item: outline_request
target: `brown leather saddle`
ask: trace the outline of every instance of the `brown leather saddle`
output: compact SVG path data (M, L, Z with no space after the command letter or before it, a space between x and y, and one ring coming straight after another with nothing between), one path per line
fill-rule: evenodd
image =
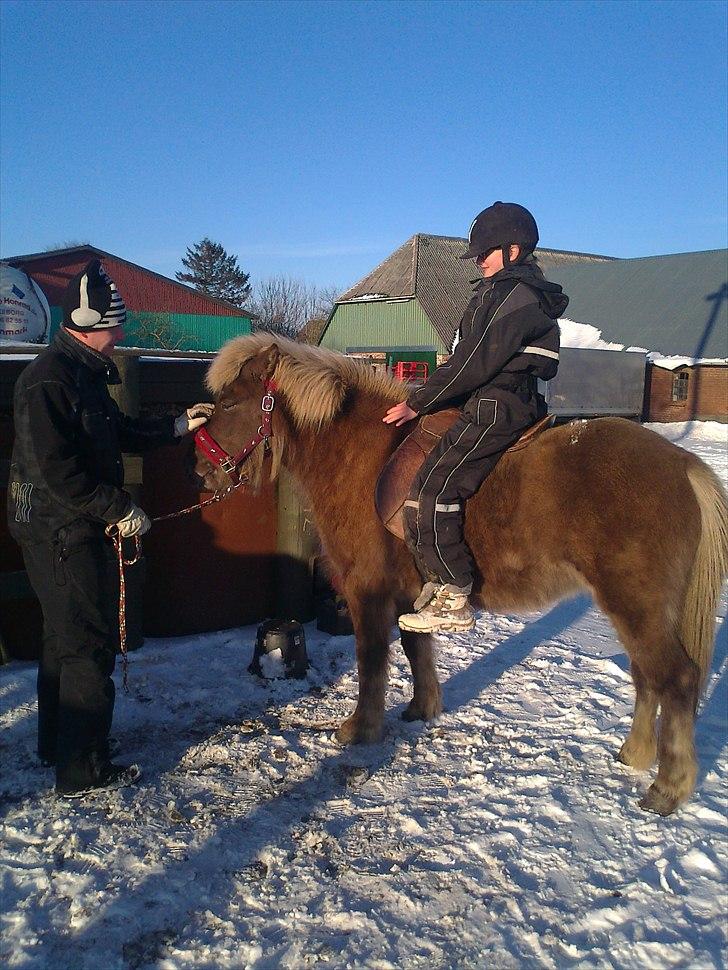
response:
M406 437L393 453L379 475L375 490L375 504L380 518L387 529L400 539L404 539L403 507L408 495L414 478L426 457L461 414L461 410L452 408L421 417L412 432ZM514 452L525 448L544 431L551 427L555 419L555 415L547 415L525 431L506 453Z

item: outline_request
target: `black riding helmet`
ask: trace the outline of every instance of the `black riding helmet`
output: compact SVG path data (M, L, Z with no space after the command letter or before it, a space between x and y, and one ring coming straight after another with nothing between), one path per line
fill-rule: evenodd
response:
M519 260L532 253L538 242L539 236L536 222L532 214L524 207L518 204L498 201L477 215L470 228L468 249L460 257L461 259L472 258L477 259L481 254L500 247L503 251L503 260L506 267L510 265L509 250L510 245L518 245L522 251Z

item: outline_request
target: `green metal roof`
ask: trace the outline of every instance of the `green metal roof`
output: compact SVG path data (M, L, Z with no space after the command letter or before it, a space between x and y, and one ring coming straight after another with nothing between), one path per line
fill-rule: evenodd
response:
M709 251L630 259L620 259L599 264L560 265L554 277L571 299L565 315L568 319L600 328L605 339L670 355L723 358L728 356L728 250Z
M728 249L628 259L557 250L537 249L536 254L546 278L560 284L571 299L565 317L600 328L604 339L670 355L728 358ZM461 238L416 234L338 299L328 325L341 306L415 297L444 346L449 348L461 315L472 293L469 281L478 275L473 262L457 259L467 241Z

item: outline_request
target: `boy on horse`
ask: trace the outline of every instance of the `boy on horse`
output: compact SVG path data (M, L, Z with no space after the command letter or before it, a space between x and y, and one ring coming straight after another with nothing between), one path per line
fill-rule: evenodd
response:
M460 323L452 356L404 401L388 409L383 421L399 426L419 416L457 405L462 413L431 452L416 476L404 509L405 538L425 583L412 612L399 617L400 628L411 632L464 631L475 626L469 599L473 582L473 562L463 536L464 502L475 493L505 451L532 425L546 414L545 400L537 389L537 381L554 378L559 362L559 319L569 302L559 285L546 281L533 255L539 237L536 223L530 212L519 204L496 202L477 215L470 228L468 249L460 258L474 258L482 274Z

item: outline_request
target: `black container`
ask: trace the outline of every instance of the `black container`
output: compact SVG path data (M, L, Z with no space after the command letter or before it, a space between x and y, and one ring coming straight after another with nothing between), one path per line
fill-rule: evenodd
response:
M260 657L280 648L287 677L301 679L306 676L308 665L304 630L301 624L295 620L287 621L271 618L260 625L257 632L254 656L248 671L258 676L263 676L260 661Z

